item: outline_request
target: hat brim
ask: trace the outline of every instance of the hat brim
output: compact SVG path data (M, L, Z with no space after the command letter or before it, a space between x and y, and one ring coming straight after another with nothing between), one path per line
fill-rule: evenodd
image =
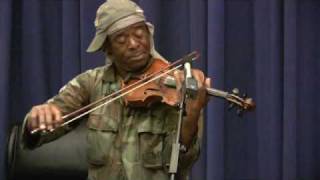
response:
M94 38L91 42L89 46L86 51L86 52L91 53L99 51L102 47L106 39L107 33L108 32L104 32L102 33L96 33Z

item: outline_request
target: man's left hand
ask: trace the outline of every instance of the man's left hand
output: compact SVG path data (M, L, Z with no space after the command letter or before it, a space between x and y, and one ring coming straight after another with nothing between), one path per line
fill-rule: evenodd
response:
M193 69L192 72L193 77L197 80L198 86L198 91L194 98L186 98L186 113L187 115L182 124L181 141L182 143L188 147L189 147L192 141L192 140L196 135L198 131L198 121L200 117L202 108L206 105L208 101L207 88L211 87L211 79L209 78L205 78L205 77L202 71ZM183 79L184 81L184 76L183 71L177 71L173 74L176 80L177 90L181 90Z

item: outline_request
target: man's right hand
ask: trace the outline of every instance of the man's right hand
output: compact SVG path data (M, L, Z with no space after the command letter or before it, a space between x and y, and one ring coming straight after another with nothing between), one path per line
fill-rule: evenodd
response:
M30 112L29 115L27 122L27 127L29 132L31 132L35 130L50 131L59 126L63 123L62 116L61 112L58 107L52 104L42 104L33 107Z

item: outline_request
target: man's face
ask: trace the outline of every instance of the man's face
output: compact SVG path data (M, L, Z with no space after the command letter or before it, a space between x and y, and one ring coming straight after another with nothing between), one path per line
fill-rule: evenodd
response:
M148 30L144 22L140 22L129 26L111 35L108 40L107 51L112 58L115 64L118 69L123 70L127 72L136 72L143 69L147 65L150 58L150 35Z

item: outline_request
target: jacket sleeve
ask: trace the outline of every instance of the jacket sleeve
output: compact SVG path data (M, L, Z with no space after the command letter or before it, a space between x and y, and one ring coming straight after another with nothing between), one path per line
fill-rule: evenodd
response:
M70 81L63 87L62 87L57 95L47 101L46 103L52 104L57 106L60 110L63 116L80 108L88 103L90 98L90 88L95 78L95 74L92 69L86 72L79 75ZM74 128L78 123L71 124L63 127L58 128L52 132L47 132L43 133L43 132L32 134L27 131L26 127L27 121L29 117L29 112L25 118L22 125L21 142L23 148L27 148L31 149L39 146L45 143L52 141L65 134Z

